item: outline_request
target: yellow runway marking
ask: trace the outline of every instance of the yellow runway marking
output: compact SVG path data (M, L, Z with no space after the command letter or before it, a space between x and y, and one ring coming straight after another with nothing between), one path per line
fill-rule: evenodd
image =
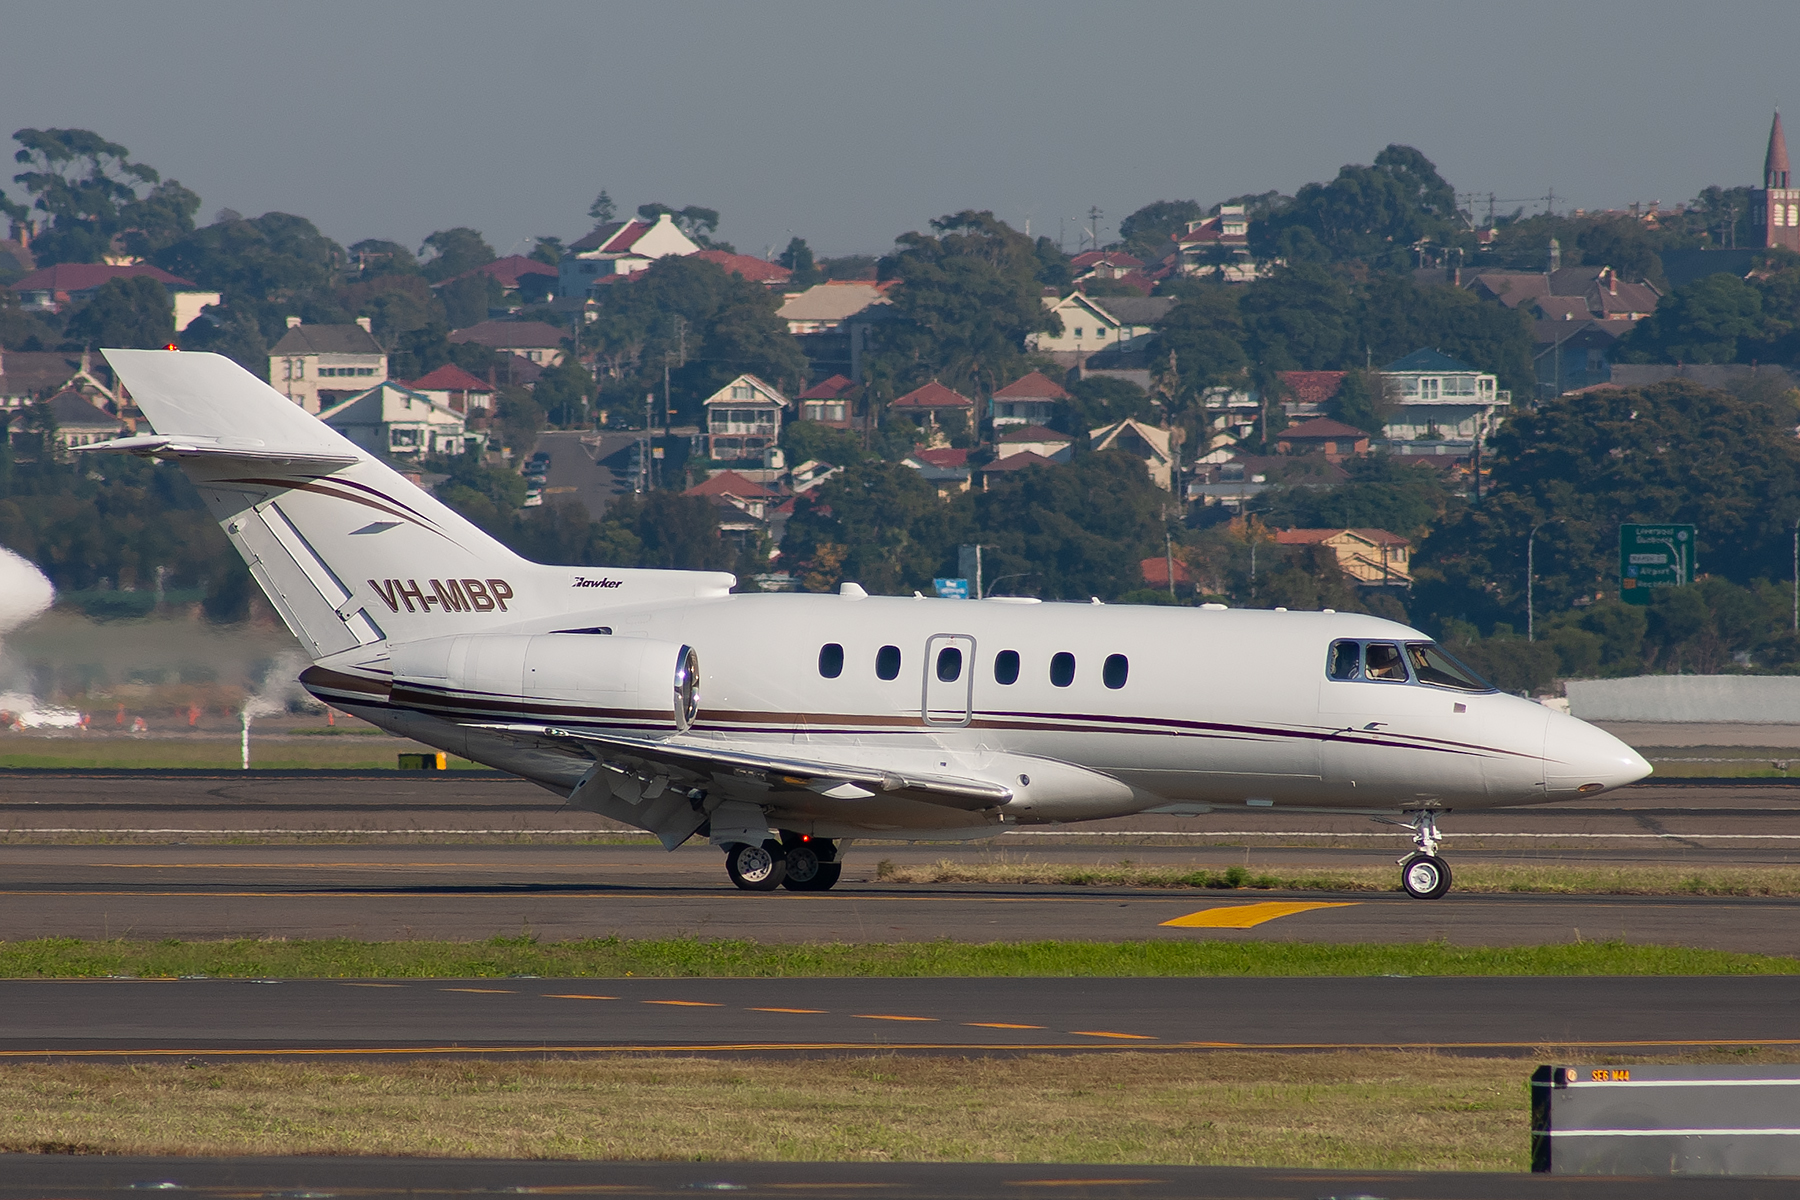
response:
M1270 902L1221 906L1207 909L1159 923L1163 926L1191 928L1251 928L1271 920L1313 910L1353 906L1358 902Z
M914 1016L874 1014L853 1014L859 1019L869 1019L891 1021L916 1022L935 1022L937 1018L930 1018Z
M503 989L463 988L440 988L439 991L478 994L516 994L513 990Z
M592 1000L617 1000L619 997L611 996L594 995L582 994L545 994L543 998L562 998Z
M969 1022L963 1024L967 1027L974 1027L1027 1030L1042 1029L1043 1026L1019 1024L979 1022Z
M817 1010L790 1008L768 1007L753 1007L747 1011L756 1011L778 1013L824 1015L829 1010Z
M722 1007L722 1004L707 1002L700 1002L680 1000L648 1000L641 1003L672 1006L695 1007Z
M1151 1035L1141 1035L1121 1032L1101 1031L1069 1031L1077 1036L1105 1038L1127 1040L1160 1040Z

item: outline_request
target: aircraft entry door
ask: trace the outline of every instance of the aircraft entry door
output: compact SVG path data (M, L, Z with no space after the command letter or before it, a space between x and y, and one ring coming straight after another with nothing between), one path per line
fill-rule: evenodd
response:
M922 717L927 725L946 726L963 726L970 722L975 662L975 640L969 635L939 634L928 638L923 665Z

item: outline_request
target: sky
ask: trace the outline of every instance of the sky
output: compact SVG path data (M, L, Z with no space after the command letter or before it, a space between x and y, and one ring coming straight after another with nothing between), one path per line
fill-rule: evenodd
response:
M801 235L820 254L878 253L941 214L977 208L1077 247L1096 207L1104 243L1124 216L1148 202L1294 190L1397 142L1420 148L1459 192L1494 193L1501 209L1591 208L1686 201L1707 185L1757 184L1772 110L1784 102L1800 114L1792 51L1800 42L1800 5L1784 2L1382 3L1166 3L967 0L604 3L340 0L279 4L231 0L59 0L55 5L10 6L0 31L0 120L17 127L91 128L202 195L201 222L221 208L299 213L343 245L374 236L417 246L432 230L471 225L502 253L528 251L535 235L581 236L593 197L604 187L626 212L647 201L720 210L719 236L760 257Z

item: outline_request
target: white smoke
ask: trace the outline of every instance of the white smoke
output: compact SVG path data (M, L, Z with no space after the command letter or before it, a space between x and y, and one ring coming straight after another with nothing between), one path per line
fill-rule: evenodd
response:
M270 667L256 693L245 701L245 710L250 718L280 715L296 707L303 709L318 709L318 702L298 683L298 676L307 667L309 660L296 650L280 654Z
M13 673L6 668L4 637L50 609L55 597L54 586L32 562L4 547L0 547L0 709L26 727L72 727L79 723L79 714L69 709L41 708L30 692L6 687Z

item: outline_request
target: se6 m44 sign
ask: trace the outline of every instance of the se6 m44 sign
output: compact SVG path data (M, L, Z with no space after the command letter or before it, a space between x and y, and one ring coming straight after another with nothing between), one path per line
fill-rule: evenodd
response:
M1690 525L1621 524L1620 529L1620 598L1626 603L1645 605L1650 603L1652 589L1685 585L1693 581L1696 571L1696 526Z

